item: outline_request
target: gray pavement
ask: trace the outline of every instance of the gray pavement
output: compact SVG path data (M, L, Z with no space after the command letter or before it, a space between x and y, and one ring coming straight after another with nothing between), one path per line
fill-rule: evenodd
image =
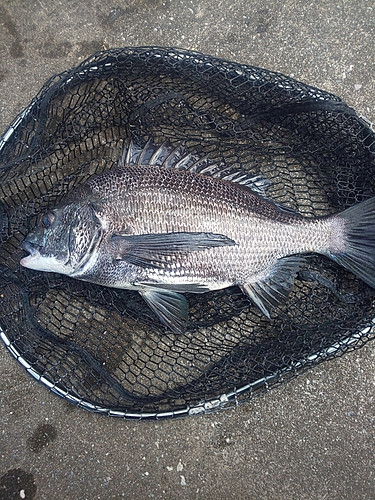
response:
M0 344L0 478L0 482L18 493L4 498L49 499L216 499L370 499L375 497L375 346L371 342L362 349L322 365L241 407L210 415L174 421L152 422L133 422L108 418L79 409L54 395L30 377ZM4 130L52 74L74 66L97 50L121 46L160 45L183 47L281 72L340 96L360 113L375 122L375 4L365 0L318 1L290 0L279 2L268 0L180 0L110 0L103 2L96 0L0 0L0 130Z

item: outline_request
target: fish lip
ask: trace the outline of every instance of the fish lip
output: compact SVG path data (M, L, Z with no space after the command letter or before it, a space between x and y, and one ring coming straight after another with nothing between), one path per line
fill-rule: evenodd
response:
M40 247L27 240L24 240L20 245L22 249L26 251L29 254L20 260L20 264L24 267L28 268L32 268L32 263L34 259L38 256Z
M34 244L31 242L27 240L23 240L20 245L22 249L29 253L29 256L34 256L38 251L39 246Z

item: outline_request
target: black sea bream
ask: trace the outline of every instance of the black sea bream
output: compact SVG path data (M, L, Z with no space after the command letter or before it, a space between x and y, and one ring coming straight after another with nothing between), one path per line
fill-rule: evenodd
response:
M296 275L304 261L300 254L314 252L329 256L375 288L375 197L333 216L318 218L307 218L278 206L265 197L266 180L223 165L213 164L207 159L184 153L183 148L166 143L158 148L149 141L143 150L131 143L117 168L92 178L73 192L57 206L41 217L39 224L25 239L22 246L29 254L20 261L23 266L36 270L60 273L78 279L110 287L137 290L165 324L177 334L185 331L189 308L183 292L200 293L236 285L269 317L274 307L285 302Z

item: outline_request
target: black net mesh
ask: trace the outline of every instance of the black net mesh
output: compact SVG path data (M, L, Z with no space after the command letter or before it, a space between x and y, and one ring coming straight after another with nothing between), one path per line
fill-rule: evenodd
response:
M248 400L252 395L315 364L364 344L370 337L374 315L374 290L325 257L312 256L299 274L287 303L270 321L235 287L200 295L189 294L190 326L186 334L174 335L159 322L137 292L100 287L55 274L32 271L20 267L20 243L35 224L39 214L54 206L71 190L94 175L116 166L125 140L131 138L142 146L151 136L158 145L168 138L174 146L183 142L186 149L269 178L272 182L267 196L310 217L334 213L374 195L375 167L375 135L369 124L335 96L279 74L186 51L160 48L128 48L98 53L76 68L49 79L37 96L0 139L0 326L5 344L30 373L60 395L87 408L112 415L139 418L179 416L203 412Z

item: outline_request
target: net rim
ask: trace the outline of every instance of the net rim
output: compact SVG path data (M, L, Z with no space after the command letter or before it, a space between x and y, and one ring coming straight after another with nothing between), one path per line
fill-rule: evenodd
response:
M110 416L128 419L151 420L173 418L210 413L215 410L231 408L249 400L238 401L239 397L247 393L258 393L267 389L268 385L273 385L291 373L297 372L313 367L323 361L337 357L341 351L354 350L362 340L373 338L375 334L375 328L368 326L360 332L356 332L325 348L307 356L272 374L210 399L205 400L195 405L172 411L152 412L131 412L114 410L93 403L81 397L77 397L33 368L0 327L0 335L7 349L29 374L59 396L75 405L94 412ZM154 47L127 47L119 49L112 49L95 53L75 68L62 72L51 77L41 88L37 94L32 100L16 117L0 137L0 157L4 148L21 125L27 119L39 102L43 91L53 84L59 85L61 90L74 79L90 75L94 76L99 68L97 58L110 57L117 52L128 53L146 53L152 51L161 51L166 55L172 55L179 61L194 58L200 63L207 64L208 59L220 62L225 65L219 69L229 71L228 64L238 67L259 69L276 78L284 78L299 83L298 81L279 73L256 67L216 58L192 51L184 51L176 48ZM374 133L374 124L363 116L359 114L358 119ZM288 92L288 85L281 80L277 82L280 89ZM114 65L104 59L99 64L109 67ZM306 85L312 90L322 91L306 84L300 83ZM154 53L153 56L159 57L163 55ZM315 99L324 99L318 95ZM375 318L371 321L375 326Z
M0 327L0 336L10 354L14 357L33 378L40 382L55 394L77 406L92 412L114 417L132 420L158 420L198 415L208 414L220 409L230 409L245 403L247 398L240 402L237 398L247 393L257 394L267 391L269 385L281 382L282 378L296 371L300 372L316 366L324 361L335 359L349 349L354 350L361 340L375 338L375 317L372 322L374 327L366 327L360 332L346 337L328 347L307 356L303 359L293 363L288 367L273 374L244 385L229 392L223 393L217 397L206 400L193 406L188 405L184 408L178 410L161 412L131 412L115 410L91 403L83 398L74 396L67 390L63 389L33 368L30 364L14 346L4 331Z

